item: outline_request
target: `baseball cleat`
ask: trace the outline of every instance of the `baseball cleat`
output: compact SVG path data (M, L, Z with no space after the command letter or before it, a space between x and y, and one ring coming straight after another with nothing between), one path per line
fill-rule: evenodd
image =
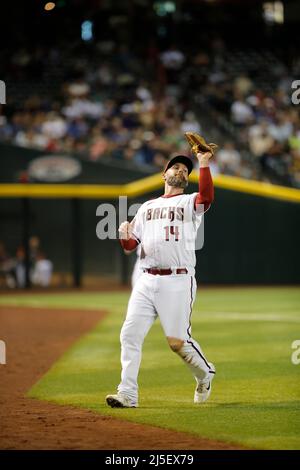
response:
M212 385L211 386L215 373L215 368L213 364L209 363L210 368L209 377L206 379L202 381L198 381L198 379L195 380L197 380L197 384L196 389L194 395L194 403L198 403L197 404L205 402L209 397L211 393Z
M138 404L134 402L130 399L122 394L118 393L118 394L111 395L107 395L106 398L106 404L113 408L137 408Z

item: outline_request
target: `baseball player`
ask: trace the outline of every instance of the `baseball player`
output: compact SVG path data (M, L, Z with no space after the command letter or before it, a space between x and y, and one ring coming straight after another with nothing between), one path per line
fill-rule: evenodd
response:
M122 372L117 394L107 395L106 402L111 407L138 408L138 388L137 379L141 361L143 341L158 316L170 348L182 358L196 379L196 389L194 395L194 403L201 403L207 400L211 392L211 385L215 372L215 366L208 361L199 345L191 336L191 314L196 292L195 267L195 239L203 214L210 207L215 193L208 163L214 151L196 153L200 168L198 193L184 194L184 190L188 184L188 177L193 168L192 160L186 156L180 155L176 156L169 161L163 173L165 185L164 195L146 202L141 206L132 223L124 222L119 226L120 240L123 250L132 251L140 246L140 266L142 272L133 288L129 302L126 318L121 331L121 356Z

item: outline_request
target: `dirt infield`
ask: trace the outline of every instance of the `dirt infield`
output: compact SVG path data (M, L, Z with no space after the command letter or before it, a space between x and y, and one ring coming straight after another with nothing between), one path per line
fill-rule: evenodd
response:
M90 411L67 406L60 406L24 397L29 388L38 380L70 345L84 333L90 330L105 314L99 311L0 307L0 338L7 343L7 364L0 367L0 449L105 449L109 450L138 449L238 449L236 447L213 441L198 438L181 433L127 422L100 415Z

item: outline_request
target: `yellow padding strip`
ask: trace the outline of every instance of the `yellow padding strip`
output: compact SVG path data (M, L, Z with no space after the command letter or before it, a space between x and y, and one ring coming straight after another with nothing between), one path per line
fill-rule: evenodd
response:
M0 184L0 198L17 198L21 197L36 198L71 198L94 199L114 199L120 196L136 197L141 196L159 189L163 190L163 182L161 174L156 174L127 184L121 185L90 185L86 184L82 185L58 184L32 184L28 183L12 184ZM251 180L247 180L231 176L219 175L214 177L214 183L215 187L238 192L246 193L258 196L299 203L300 201L300 190ZM198 183L198 172L193 171L190 177L190 182Z
M0 197L17 197L40 198L87 198L98 199L96 198L114 199L119 195L125 195L124 190L124 186L120 185L85 185L45 184L32 184L0 184Z
M272 184L252 180L248 180L236 177L223 175L219 175L214 178L214 183L215 187L224 189L234 191L250 194L258 196L282 200L284 201L300 203L300 190ZM194 182L198 181L198 175L192 175L192 179Z

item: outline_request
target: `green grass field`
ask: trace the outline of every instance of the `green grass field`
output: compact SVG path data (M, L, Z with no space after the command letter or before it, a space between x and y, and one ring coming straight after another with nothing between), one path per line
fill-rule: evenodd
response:
M250 448L271 449L300 449L300 365L294 365L291 360L293 340L300 339L300 288L251 288L199 289L192 316L192 335L201 345L206 355L216 366L217 372L210 399L206 404L193 405L194 379L183 363L168 347L158 321L153 327L145 341L139 379L140 391L140 409L110 409L105 404L105 394L114 392L119 381L120 369L119 331L125 314L129 293L86 293L21 295L0 297L0 304L10 305L64 308L107 309L111 314L92 331L77 342L28 393L30 397L92 409L97 412L127 420L181 431L208 438L240 444Z

